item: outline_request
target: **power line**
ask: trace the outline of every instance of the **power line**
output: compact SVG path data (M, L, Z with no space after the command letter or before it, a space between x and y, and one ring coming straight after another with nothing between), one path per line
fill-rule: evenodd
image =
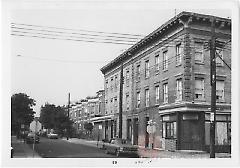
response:
M70 36L65 36L68 38L62 38L52 37L41 35L43 36L39 35L30 35L26 33L27 34L19 34L16 32L11 34L11 35L15 36L30 37L41 38L45 39L60 40L66 40L75 41L88 42L103 43L118 44L129 45L133 45L136 43L130 43L127 41L116 40L112 41L104 41L90 40L76 39L72 39L74 38L78 38L73 36L72 36L73 38L69 37ZM168 44L163 44L162 47L176 47L176 43L173 41L171 42L166 43ZM105 40L103 39L98 39L101 40ZM184 48L182 47L184 46L180 47L180 48ZM62 37L61 35L60 37ZM63 37L65 37L64 35ZM125 42L127 43L124 43Z
M133 43L137 41L130 41L118 39L102 39L87 37L70 36L65 36L57 34L53 34L41 33L31 32L17 31L13 31L11 32L16 33L31 34L35 34L50 36L64 37L77 38L89 39L94 40L102 40L111 41L109 40L114 41L129 42L133 42Z
M106 34L111 34L120 35L127 36L125 35L129 36L144 37L146 36L142 35L136 34L123 33L119 33L111 32L109 33L101 31L93 31L81 29L76 29L64 28L54 27L48 26L44 26L29 24L15 23L11 23L12 26L16 25L20 25L34 27L46 28L55 29L65 30L78 31L89 32L93 33Z
M219 53L216 53L218 58L220 58L227 67L231 70L231 68L223 59Z
M130 37L119 36L105 35L91 34L81 33L67 32L59 31L55 31L40 29L42 30L34 29L25 28L17 27L10 27L13 29L18 29L28 31L33 31L48 32L60 34L71 34L84 36L88 36L101 37L109 37L113 38L128 39L132 39L139 40L142 38Z
M88 40L70 39L72 38L62 38L50 37L38 36L34 35L30 35L16 34L12 33L11 35L15 36L30 37L41 38L46 39L65 40L74 41L89 42L100 43L115 44L130 45L134 45L131 43L115 42L106 41L102 41Z

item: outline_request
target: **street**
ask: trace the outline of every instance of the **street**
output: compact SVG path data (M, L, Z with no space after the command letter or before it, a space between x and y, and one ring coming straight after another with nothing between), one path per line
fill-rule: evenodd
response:
M35 145L35 150L41 157L46 158L112 158L117 156L103 153L105 151L96 147L88 146L87 145L71 143L61 139L50 139L41 137L40 142L40 143ZM32 149L32 144L30 144L29 145Z

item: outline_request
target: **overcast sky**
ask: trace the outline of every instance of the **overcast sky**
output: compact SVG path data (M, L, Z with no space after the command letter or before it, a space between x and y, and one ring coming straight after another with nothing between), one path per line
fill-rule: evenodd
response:
M130 47L129 45L94 43L60 40L33 38L27 37L11 36L10 40L11 58L11 94L22 92L35 99L37 104L34 109L39 115L40 106L47 102L59 105L67 104L68 93L71 92L71 100L75 101L88 96L94 96L97 91L103 88L103 77L100 68L119 55L126 49ZM97 3L68 3L64 7L64 2L57 4L50 3L46 5L34 3L27 5L17 1L13 4L14 8L11 11L10 23L18 23L45 26L50 26L62 28L81 29L95 31L123 33L147 35L167 21L177 14L184 10L189 11L199 12L203 14L212 14L222 17L231 17L231 11L225 9L217 10L188 9L182 8L175 11L173 7L167 3L133 3L109 3L105 2Z

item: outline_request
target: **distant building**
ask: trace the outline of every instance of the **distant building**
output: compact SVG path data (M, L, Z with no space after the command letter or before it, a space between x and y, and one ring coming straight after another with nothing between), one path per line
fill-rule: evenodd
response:
M153 147L168 150L208 150L210 137L210 106L211 98L210 71L210 52L208 47L208 43L211 38L211 20L213 16L187 12L183 12L170 20L138 42L108 64L100 69L104 75L105 105L105 118L103 125L104 138L108 139L118 135L119 111L119 106L120 66L123 65L123 74L124 78L123 91L123 119L122 138L131 140L133 144L145 147L148 147L150 142ZM217 91L216 142L217 150L225 151L230 150L231 140L231 70L218 58L216 59L217 71ZM231 20L214 16L216 20L215 28L217 41L216 51L228 65L231 65ZM154 136L148 134L147 129L149 119L155 121L156 131Z
M99 133L100 139L104 139L102 137L102 131L101 131L98 129L102 127L102 123L104 116L104 105L105 107L104 99L105 101L104 94L104 90L99 90L94 97L87 97L86 98L72 104L71 103L70 110L70 115L69 113L70 119L75 123L73 124L76 129L77 133L81 132L85 132L84 125L86 123L92 123L94 127L92 133L92 138L97 139Z

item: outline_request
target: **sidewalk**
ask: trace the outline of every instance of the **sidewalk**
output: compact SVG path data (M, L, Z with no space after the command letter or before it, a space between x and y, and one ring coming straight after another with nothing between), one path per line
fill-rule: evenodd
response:
M204 158L210 158L210 154L204 151L185 150L173 151L169 151L154 149L148 149L140 147L138 152L140 157L143 158L191 158L195 159ZM81 144L90 146L95 147L101 148L103 144L102 140L98 142L98 147L97 145L97 141L92 140L88 140L75 138L71 138L68 140L65 138L62 139L70 143ZM227 153L216 153L216 158L230 158L231 156L231 154Z
M24 140L20 140L15 137L17 136L11 136L11 144L14 149L14 150L13 158L42 158L34 151L33 151L31 147L27 144L22 141Z

